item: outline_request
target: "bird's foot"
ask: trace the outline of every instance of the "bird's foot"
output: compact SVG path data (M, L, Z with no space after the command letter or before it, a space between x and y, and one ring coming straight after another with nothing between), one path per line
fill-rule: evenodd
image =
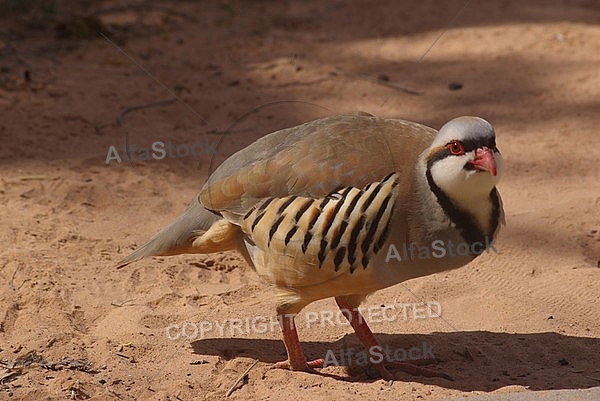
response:
M302 371L310 373L318 373L314 368L322 368L324 363L324 358L319 358L321 359L317 359L310 361L305 361L302 363L292 363L289 358L288 360L278 362L274 364L273 368L283 369L287 369L295 371Z
M391 368L400 370L404 372L415 376L432 377L438 377L443 378L447 380L454 381L454 379L450 376L445 373L437 371L416 365L411 363L405 362L392 361L387 363ZM393 374L385 367L383 363L373 365L377 370L382 378L386 380L394 380L395 378Z

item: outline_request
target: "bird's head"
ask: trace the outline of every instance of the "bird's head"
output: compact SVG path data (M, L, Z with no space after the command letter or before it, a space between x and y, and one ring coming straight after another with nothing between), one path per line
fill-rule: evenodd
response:
M485 120L477 117L464 116L453 119L442 126L430 147L426 152L425 157L429 179L433 181L437 187L455 201L463 201L467 203L474 198L478 198L489 195L500 179L503 168L503 159L496 145L494 128Z

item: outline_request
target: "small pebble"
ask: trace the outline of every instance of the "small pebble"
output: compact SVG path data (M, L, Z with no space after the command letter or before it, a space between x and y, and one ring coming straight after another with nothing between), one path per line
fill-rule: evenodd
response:
M463 84L462 84L458 82L453 82L449 84L448 85L448 89L451 90L459 90L463 88Z

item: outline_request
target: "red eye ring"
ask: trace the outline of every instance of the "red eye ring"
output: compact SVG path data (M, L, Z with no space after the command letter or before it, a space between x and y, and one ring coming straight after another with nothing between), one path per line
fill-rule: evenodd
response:
M464 148L462 143L456 140L454 140L447 144L447 147L452 155L461 155L465 154Z

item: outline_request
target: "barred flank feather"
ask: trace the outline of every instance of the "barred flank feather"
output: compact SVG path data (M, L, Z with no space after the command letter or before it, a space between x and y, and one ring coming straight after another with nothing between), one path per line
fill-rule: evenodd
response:
M321 199L293 196L277 198L271 198L259 203L241 219L240 224L245 234L252 238L255 245L264 251L294 255L303 255L309 264L313 264L321 268L325 266L332 267L336 271L347 267L352 273L359 265L366 269L371 257L379 251L387 233L397 195L397 173L392 173L379 182L375 182L361 189L349 186L332 193Z

